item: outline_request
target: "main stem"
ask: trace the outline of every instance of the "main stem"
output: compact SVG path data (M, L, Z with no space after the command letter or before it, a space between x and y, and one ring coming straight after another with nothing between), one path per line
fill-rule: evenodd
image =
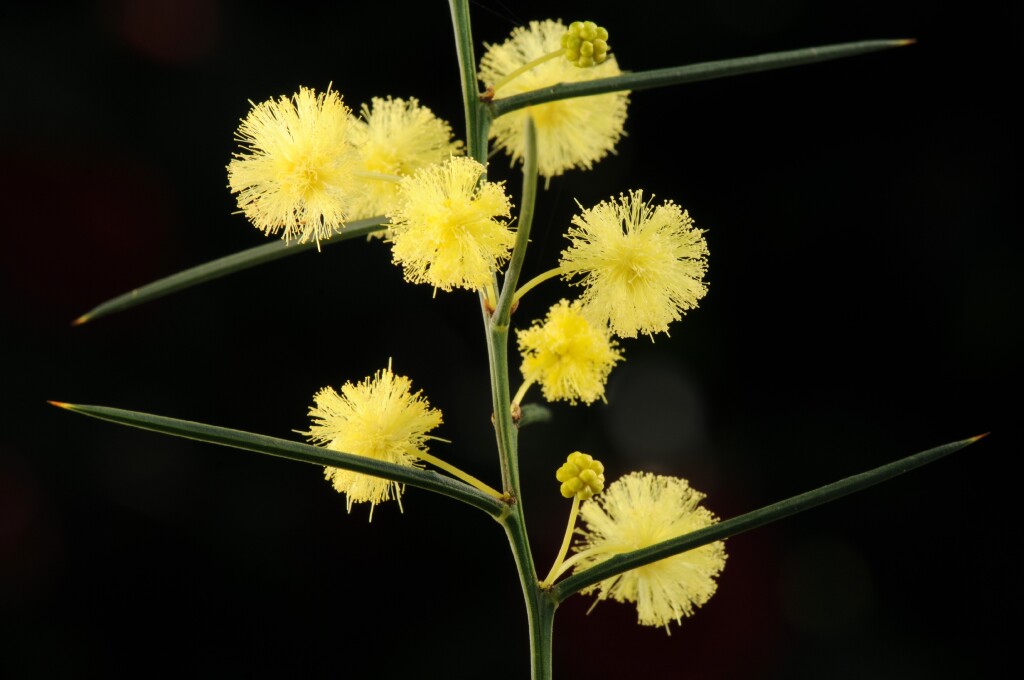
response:
M553 617L557 604L547 591L541 591L527 533L520 488L517 441L517 431L512 421L508 366L508 314L490 314L482 303L491 378L494 423L504 491L509 499L509 513L499 520L507 534L516 564L527 610L530 636L532 679L537 680L551 680L551 667ZM449 0L459 62L467 130L466 138L469 156L486 165L490 113L479 101L468 0ZM502 292L507 311L514 288L514 281L513 288Z

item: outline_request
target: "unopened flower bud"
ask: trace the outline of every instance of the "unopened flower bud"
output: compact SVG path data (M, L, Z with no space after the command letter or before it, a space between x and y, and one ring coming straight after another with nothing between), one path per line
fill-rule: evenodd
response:
M567 60L579 67L584 68L603 63L607 58L609 47L607 42L608 32L605 28L597 26L594 22L588 21L583 22L577 21L570 24L566 33L562 38L562 44Z
M579 495L580 500L587 500L604 489L604 465L587 454L576 451L570 454L565 462L556 472L556 479L561 483L560 491L564 498L572 498Z

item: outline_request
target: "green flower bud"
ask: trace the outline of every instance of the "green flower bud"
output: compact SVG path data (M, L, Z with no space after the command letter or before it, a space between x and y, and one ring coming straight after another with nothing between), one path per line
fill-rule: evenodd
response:
M572 498L578 495L581 500L586 500L604 489L604 465L589 455L579 452L573 452L567 458L566 462L556 472L556 479L561 483L560 491L564 498Z
M609 47L607 43L608 31L590 21L581 22L577 21L571 23L561 42L567 60L579 67L584 68L603 63L607 58Z

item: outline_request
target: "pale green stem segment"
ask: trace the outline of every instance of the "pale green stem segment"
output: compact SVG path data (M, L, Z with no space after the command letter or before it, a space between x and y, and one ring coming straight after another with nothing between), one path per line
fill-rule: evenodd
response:
M564 55L565 51L563 47L557 50L542 56L514 70L500 79L490 87L491 93L495 92L518 76L546 62Z
M419 458L430 464L443 470L481 491L498 499L503 499L503 494L473 476L450 464L443 460L432 455L427 452L421 452L417 454Z
M515 294L513 300L513 304L518 303L523 296L535 287L540 284L563 273L560 268L553 268L534 277L521 287Z
M521 272L529 240L535 208L537 191L537 145L535 124L531 116L527 116L525 123L525 148L523 168L523 181L517 229L516 240L503 282L501 295L494 314L496 324L509 325L512 307L518 299L514 294Z
M311 464L340 468L368 474L442 494L476 507L500 521L508 512L508 506L503 502L460 481L413 467L402 466L299 442L210 425L110 407L50 402L54 405L74 412L108 421L161 433L255 452Z
M532 676L534 680L551 680L551 664L553 617L557 604L551 596L539 590L536 571L526 530L520 487L516 430L512 422L509 392L507 343L508 339L508 319L491 313L482 304L482 316L486 333L496 436L504 490L510 500L506 513L499 520L505 529L516 564L527 610L530 636ZM476 83L476 67L468 5L468 0L449 0L461 73L463 100L467 126L466 138L469 156L486 165L490 114L480 101Z
M691 533L639 550L617 555L587 570L577 573L554 586L550 591L557 603L586 587L630 570L716 541L725 539L857 492L939 459L966 447L986 435L950 443L915 454L889 464L850 477Z
M102 303L74 321L72 325L78 325L170 294L239 271L312 249L318 245L314 242L300 243L277 240L205 263L158 280ZM329 245L372 233L387 227L387 219L381 215L351 222L340 231L328 239L321 239L320 244Z
M467 131L467 151L469 156L486 166L487 154L487 136L489 124L489 112L481 105L477 86L476 61L474 52L471 25L467 0L449 0L458 58Z
M570 545L579 509L580 501L579 494L575 494L573 498L571 509L564 538L556 558L547 576L541 584L541 588L549 588L554 581L561 572L562 563L564 561Z
M496 118L515 110L547 102L619 91L634 91L708 80L820 62L859 55L912 44L914 40L872 40L799 49L669 68L651 70L575 83L559 84L491 101L488 106L491 116Z

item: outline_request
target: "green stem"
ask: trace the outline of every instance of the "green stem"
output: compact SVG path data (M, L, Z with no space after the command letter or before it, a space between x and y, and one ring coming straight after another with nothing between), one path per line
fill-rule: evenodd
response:
M552 653L553 619L558 603L549 593L539 587L537 574L530 550L521 504L514 504L512 508L512 512L500 521L505 529L513 552L527 609L531 654L532 680L552 680Z
M505 514L498 518L506 530L517 567L528 615L531 650L531 663L534 680L551 680L551 671L553 616L558 603L548 593L540 590L526 530L520 487L517 447L517 432L512 422L508 371L508 310L502 315L488 313L483 294L481 304L487 343L495 430L504 491L509 499ZM491 118L489 110L480 102L477 86L468 0L449 0L450 4L462 80L462 89L466 119L468 154L483 164L487 163L487 141ZM510 310L510 301L502 290L506 309Z
M864 489L944 457L977 441L981 436L950 443L915 454L889 464L850 477L691 533L653 545L643 549L617 555L591 568L576 574L557 584L550 592L558 603L584 588L624 572L716 541L725 539L798 513Z
M535 124L531 116L527 116L525 124L525 149L523 171L523 182L516 240L503 283L501 295L494 314L494 324L509 325L511 309L517 298L514 297L529 241L536 201L537 179L537 148Z
M628 90L633 91L708 80L831 60L912 44L913 40L870 40L794 50L697 64L631 73L583 82L559 84L491 101L488 107L491 115L496 118L518 109L558 100Z
M489 114L480 103L476 72L476 64L468 5L468 0L449 0L460 70L464 109L466 119L468 155L486 166L487 157L487 132L489 125Z

